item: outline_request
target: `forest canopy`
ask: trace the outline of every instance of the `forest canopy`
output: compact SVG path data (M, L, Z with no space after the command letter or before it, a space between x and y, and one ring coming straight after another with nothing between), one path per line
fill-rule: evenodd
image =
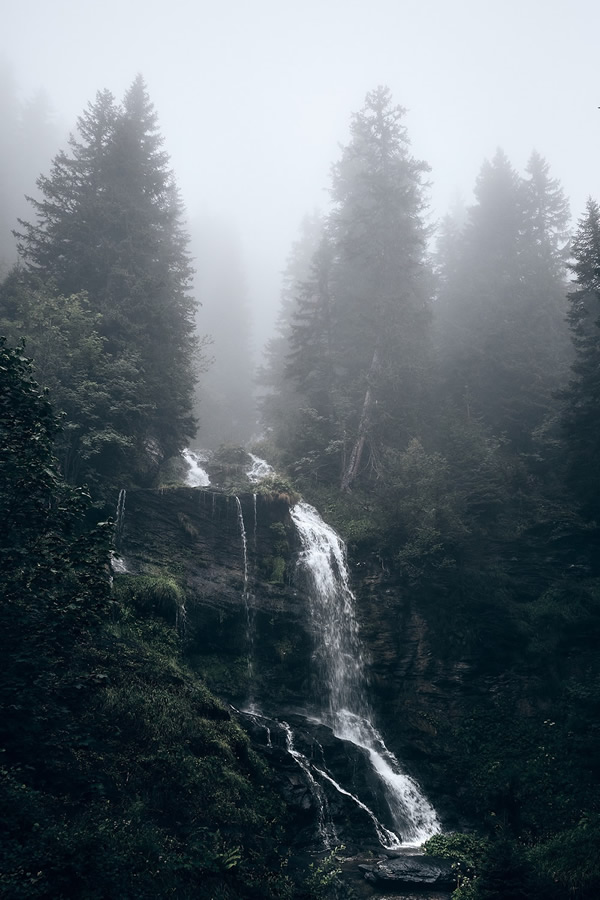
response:
M404 623L412 610L428 654L478 683L453 721L428 720L432 777L444 778L481 839L455 900L490 900L525 887L529 898L597 897L600 875L592 850L600 833L600 784L596 749L599 702L600 571L597 552L600 495L600 207L592 198L572 233L567 199L548 162L536 151L521 174L500 149L480 166L470 207L456 209L434 228L427 212L429 165L413 156L403 110L385 86L369 91L332 168L328 210L307 217L286 264L277 326L253 385L251 324L239 248L231 235L197 231L193 243L209 315L194 296L192 258L179 195L145 83L137 76L121 102L104 90L83 111L65 150L58 151L14 227L20 258L0 282L0 510L5 526L0 549L4 577L2 701L5 799L17 812L1 821L8 840L2 878L15 897L110 896L192 896L202 878L224 898L320 896L294 884L284 871L283 810L266 771L230 714L187 667L176 630L136 611L137 592L164 590L177 608L183 589L177 581L110 584L111 513L119 489L162 487L164 469L190 444L250 443L278 469L271 492L280 502L302 493L339 529L366 584L391 583L385 597L386 654L397 667L392 685L379 686L381 703L396 701ZM77 864L102 831L108 867L91 878ZM167 714L152 723L152 683ZM460 862L460 845L449 839L436 847ZM165 724L170 714L185 725L179 737ZM155 870L144 869L145 853L166 862ZM240 448L225 446L220 459L236 459ZM160 785L157 813L151 779ZM215 344L206 351L207 322ZM214 372L204 373L214 349Z

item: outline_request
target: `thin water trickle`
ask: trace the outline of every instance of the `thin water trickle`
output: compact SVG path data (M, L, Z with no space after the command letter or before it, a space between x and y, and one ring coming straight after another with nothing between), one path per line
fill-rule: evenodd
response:
M320 721L329 726L337 737L349 741L366 752L375 773L379 777L395 828L404 845L417 846L440 830L440 824L434 809L421 792L415 781L403 773L396 758L386 747L382 737L372 723L372 714L367 700L364 662L355 611L355 599L350 587L345 545L333 529L323 521L316 509L301 501L289 511L299 533L302 547L299 563L309 583L309 607L315 642L315 661L320 684L324 686L326 700L320 702Z
M118 496L115 526L115 545L118 545L123 533L125 517L126 491L125 489L121 489Z
M312 773L312 769L332 782L337 787L336 783L330 777L315 766L300 752L294 746L292 729L287 722L281 720L279 724L284 731L286 738L286 749L306 776L307 783L311 794L316 804L318 813L318 832L325 849L330 849L339 843L337 834L330 816L327 798L321 786L315 779ZM379 823L374 819L377 827ZM356 801L362 806L361 801ZM372 817L371 811L367 810Z
M238 496L235 496L238 520L243 553L244 580L243 591L243 598L245 607L246 619L246 634L248 651L247 658L247 663L249 686L249 691L252 692L254 651L254 613L252 601L253 599L249 589L249 575L247 538L243 515L242 505Z
M187 610L184 602L182 602L181 606L178 606L176 616L176 629L178 634L182 640L185 640L187 629Z
M110 559L110 563L112 570L115 574L129 574L129 569L125 560L121 557L113 553Z
M323 778L329 782L339 793L349 798L370 817L382 847L386 849L397 849L403 846L398 836L381 824L375 815L360 799L337 783L330 775L316 766L313 766L314 770Z

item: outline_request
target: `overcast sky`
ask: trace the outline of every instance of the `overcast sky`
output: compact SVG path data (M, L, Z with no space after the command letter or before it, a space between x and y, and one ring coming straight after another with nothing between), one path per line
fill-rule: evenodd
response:
M592 0L366 0L120 0L7 0L3 8L0 56L12 64L15 79L26 96L44 86L57 113L68 129L98 89L109 88L119 99L139 71L145 76L190 218L205 214L228 218L240 232L252 305L264 309L259 330L275 304L279 274L303 213L326 206L329 169L347 138L351 113L361 108L366 91L385 83L407 111L406 123L415 155L431 164L432 216L442 215L457 194L468 202L480 164L500 145L520 171L534 147L546 157L571 200L574 217L579 217L588 194L600 199L600 53L600 2Z

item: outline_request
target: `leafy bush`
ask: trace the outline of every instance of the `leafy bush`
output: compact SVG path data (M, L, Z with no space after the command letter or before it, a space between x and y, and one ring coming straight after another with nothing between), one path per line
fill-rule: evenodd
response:
M489 843L486 839L472 835L458 833L437 834L426 842L423 848L426 854L442 857L451 861L457 880L457 886L453 894L453 900L474 900L476 875L486 857L489 847Z

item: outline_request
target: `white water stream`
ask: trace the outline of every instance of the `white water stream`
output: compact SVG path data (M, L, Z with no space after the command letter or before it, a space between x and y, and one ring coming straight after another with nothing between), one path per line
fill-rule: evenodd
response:
M291 516L298 530L303 549L299 561L309 582L310 612L315 641L315 661L324 693L319 720L329 726L338 738L349 741L365 751L382 785L396 833L392 835L378 822L378 834L383 847L397 847L401 838L403 846L418 846L441 829L436 813L413 779L403 773L396 758L386 747L382 737L371 722L372 714L366 697L363 655L355 612L355 599L350 587L345 545L335 531L323 521L316 509L301 501L291 509ZM358 801L374 819L374 813Z
M210 477L201 464L206 462L206 455L201 451L193 451L185 448L182 452L182 456L189 467L186 478L186 485L190 487L206 487L210 485Z
M342 793L346 793L324 772L312 764L301 752L297 751L294 745L292 729L287 722L281 720L280 725L283 729L286 737L286 747L288 752L296 762L305 775L310 791L315 801L318 812L318 830L325 849L330 849L338 843L338 838L329 813L327 798L321 786L314 778L311 769L315 770L323 777L332 782ZM367 810L371 816L373 815Z
M252 467L245 473L249 481L254 484L259 482L264 478L273 474L274 470L272 466L264 460L251 453L248 454L252 461Z

